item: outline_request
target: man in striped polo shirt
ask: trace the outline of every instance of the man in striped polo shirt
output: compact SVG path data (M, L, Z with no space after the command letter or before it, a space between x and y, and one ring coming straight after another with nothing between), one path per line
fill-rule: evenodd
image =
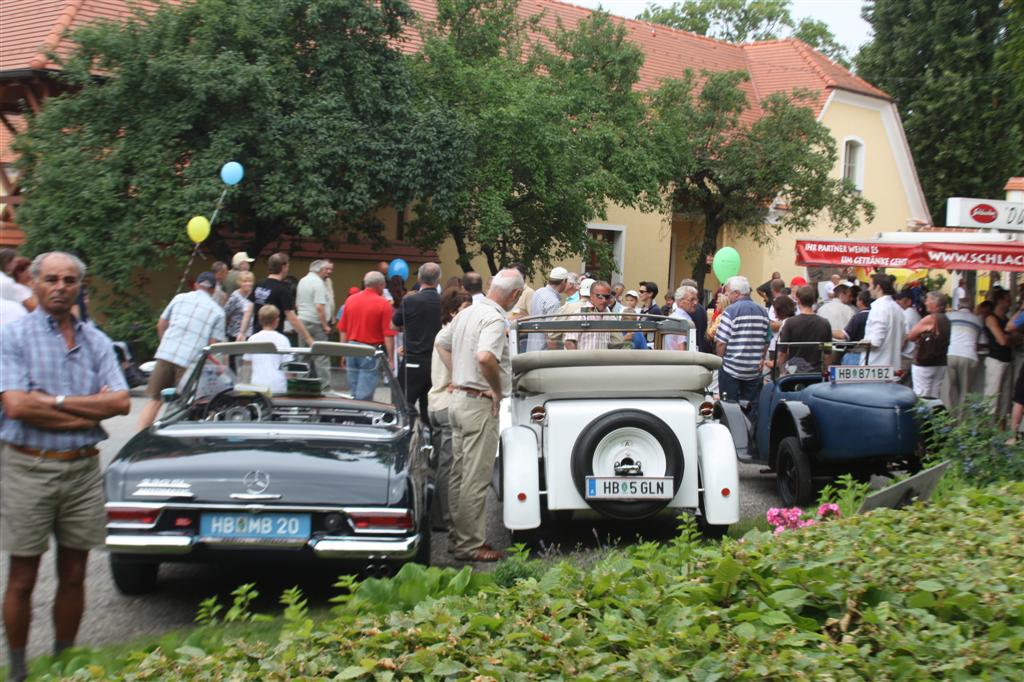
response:
M719 391L722 399L734 402L743 400L751 402L750 417L752 421L756 419L757 399L762 382L761 375L761 365L769 333L769 320L765 309L750 299L751 288L748 279L742 276L734 276L727 280L725 289L731 303L722 314L716 336L716 351L723 359L723 365L719 372Z

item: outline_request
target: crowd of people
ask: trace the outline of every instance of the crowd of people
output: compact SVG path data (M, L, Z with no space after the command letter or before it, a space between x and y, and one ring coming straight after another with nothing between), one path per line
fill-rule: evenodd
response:
M893 366L920 397L940 397L951 411L959 410L971 392L989 397L995 416L1009 420L1015 438L1024 412L1024 369L1014 373L1015 349L1024 330L1024 310L1012 311L1011 292L995 286L976 307L959 285L951 306L945 294L915 285L896 290L893 277L878 272L862 283L845 271L817 288L798 277L786 284L777 274L754 290L745 276L733 276L706 302L695 280L685 279L660 300L658 284L641 280L634 289L554 267L536 291L525 283L526 268L516 264L495 274L485 288L484 278L473 271L441 283L441 267L429 262L420 266L412 290L381 261L336 308L330 260L314 260L301 280L289 275L290 257L280 252L268 257L266 277L256 280L248 253L240 252L195 277L193 290L174 296L156 323L160 340L139 425L143 429L156 418L162 390L175 386L208 344L220 341L267 341L281 349L331 339L377 347L394 372L408 402L432 428L439 457L433 528L450 532L449 548L458 560L495 561L504 555L486 543L484 505L497 450L499 405L511 385L509 320L530 316L662 315L692 321L696 348L681 336L666 341L666 348L715 353L723 357L715 388L722 399L755 403L769 372L819 372L832 363ZM53 534L57 540L58 590L54 612L57 652L73 644L82 613L85 567L89 549L103 543L104 511L96 444L105 437L100 421L129 411L128 389L110 340L88 320L84 264L72 254L53 252L28 260L5 248L0 251L0 365L3 537L10 559L3 611L14 680L23 675L32 594L40 558ZM606 348L612 343L604 332L566 332L556 339L540 334L527 335L520 350ZM378 381L377 357L346 358L344 370L353 398L372 399ZM638 332L615 347L650 348L649 339ZM330 377L330 366L317 366L317 376Z

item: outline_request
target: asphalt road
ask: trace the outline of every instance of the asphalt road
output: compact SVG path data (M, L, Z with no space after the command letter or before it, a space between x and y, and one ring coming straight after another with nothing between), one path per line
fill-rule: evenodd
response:
M87 607L78 638L79 645L100 646L128 641L191 626L200 601L212 595L221 595L222 603L230 601L230 592L241 584L255 581L261 595L253 608L262 612L274 612L281 591L298 584L310 599L312 605L328 605L328 599L336 593L332 586L338 569L283 568L279 565L264 568L165 564L161 568L159 589L154 593L139 597L122 596L112 584L106 552L91 552L87 581ZM570 524L543 538L538 549L546 553L567 552L590 549L619 541L630 542L636 539L635 529L627 525L583 521ZM29 647L30 658L50 652L53 641L50 613L56 585L51 551L44 556L35 593ZM759 474L759 466L741 465L741 513L743 518L762 517L767 509L778 504L772 477ZM100 445L102 462L105 466L134 434L137 416L146 399L134 396L131 415L108 420L105 425L111 437ZM487 512L488 535L492 545L502 548L512 541L501 522L499 504L493 498ZM676 523L672 518L645 524L641 538L654 540L671 538ZM447 534L435 533L432 545L433 565L455 565L447 551ZM4 645L0 649L0 665L6 665L7 651ZM5 556L2 571L7 572Z

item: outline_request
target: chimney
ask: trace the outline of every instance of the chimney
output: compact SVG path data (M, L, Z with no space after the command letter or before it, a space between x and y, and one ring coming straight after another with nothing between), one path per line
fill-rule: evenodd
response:
M1024 177L1010 177L1004 188L1006 195L1006 200L1012 202L1024 203Z

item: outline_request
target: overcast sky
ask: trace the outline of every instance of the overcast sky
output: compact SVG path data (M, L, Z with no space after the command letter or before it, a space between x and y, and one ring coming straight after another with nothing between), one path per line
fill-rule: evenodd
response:
M808 16L825 22L839 41L847 47L851 56L855 55L859 47L870 39L870 25L859 16L864 0L791 0L792 11L797 20ZM647 0L568 0L570 3L593 9L601 6L613 14L633 18L639 15L649 3ZM670 6L673 0L665 0L655 3L663 6Z

